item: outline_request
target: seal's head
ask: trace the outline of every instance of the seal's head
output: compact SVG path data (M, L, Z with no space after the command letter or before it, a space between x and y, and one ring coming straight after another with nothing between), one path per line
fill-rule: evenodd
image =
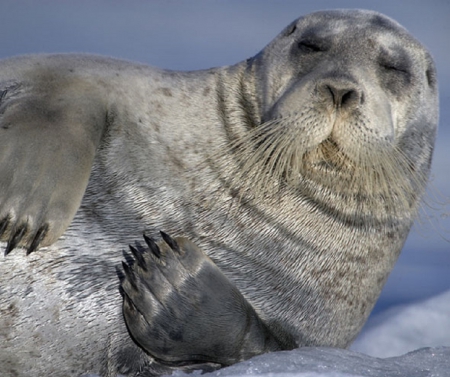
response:
M438 118L438 105L435 67L429 53L399 24L383 15L369 11L352 10L348 11L324 11L298 18L250 62L254 73L260 119L247 127L247 135L232 142L232 148L240 162L240 174L236 175L234 183L252 191L254 195L267 194L272 188L297 190L306 197L337 209L339 214L352 216L357 213L383 217L387 215L412 214L423 191L429 171Z

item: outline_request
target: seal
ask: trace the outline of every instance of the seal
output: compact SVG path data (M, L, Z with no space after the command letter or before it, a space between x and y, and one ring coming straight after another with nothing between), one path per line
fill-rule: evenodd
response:
M437 84L434 63L426 49L395 21L373 11L321 11L297 19L255 57L228 67L192 72L165 71L138 64L90 55L34 55L0 61L0 232L7 256L0 263L0 333L2 338L1 371L7 375L31 375L77 376L85 372L105 375L154 376L177 370L212 369L235 363L257 354L302 346L348 347L365 322L399 254L419 207L430 169L438 116ZM28 252L13 251L20 246Z

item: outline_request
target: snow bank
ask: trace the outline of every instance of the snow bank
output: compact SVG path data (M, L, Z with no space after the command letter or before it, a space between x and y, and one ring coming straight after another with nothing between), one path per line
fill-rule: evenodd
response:
M379 357L388 357L401 355L414 350L425 347L450 346L450 290L444 293L422 302L405 306L395 307L379 314L369 321L360 335L351 347L351 349L369 355ZM448 375L450 377L450 368Z

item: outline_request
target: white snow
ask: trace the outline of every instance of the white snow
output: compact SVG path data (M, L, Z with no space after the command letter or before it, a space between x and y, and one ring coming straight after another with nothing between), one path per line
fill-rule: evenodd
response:
M369 321L364 330L350 348L359 352L378 357L388 357L400 355L424 347L450 346L450 290L437 296L422 302L405 306L394 307L381 313Z

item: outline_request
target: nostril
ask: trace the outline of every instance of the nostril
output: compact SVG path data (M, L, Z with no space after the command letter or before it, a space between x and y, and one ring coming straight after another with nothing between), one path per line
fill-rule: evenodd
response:
M357 94L355 90L349 90L347 91L342 93L341 96L341 105L344 106L349 103L350 103L355 100L357 100Z
M322 86L323 90L321 91L326 97L331 98L334 106L341 108L355 106L364 102L363 94L357 90L353 88L345 87L341 87L327 83Z

